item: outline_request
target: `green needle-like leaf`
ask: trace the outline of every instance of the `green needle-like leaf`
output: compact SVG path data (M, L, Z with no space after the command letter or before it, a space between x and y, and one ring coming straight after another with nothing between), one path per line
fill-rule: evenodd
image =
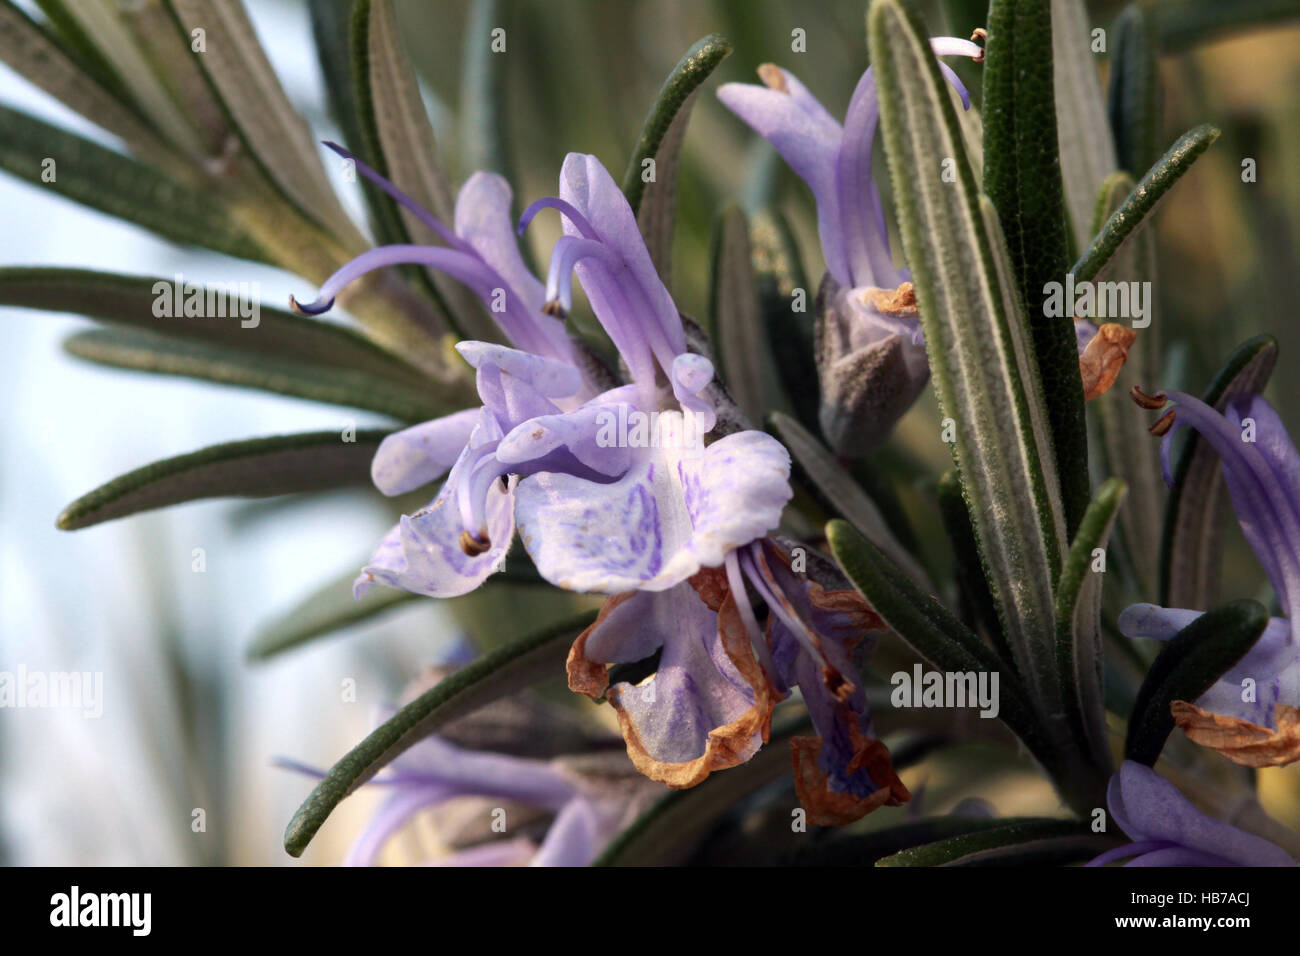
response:
M72 355L99 364L146 372L199 379L227 385L256 389L326 403L380 412L405 422L421 422L445 413L450 409L437 401L432 393L397 383L387 383L369 374L330 366L258 356L243 350L202 342L193 342L133 329L96 329L74 334L64 341L64 348Z
M715 351L720 362L723 379L731 396L751 420L760 421L770 404L765 393L765 382L771 382L765 362L766 336L759 315L759 304L752 267L747 220L743 212L733 206L724 211L716 225L714 233L710 308Z
M1083 519L1067 557L1057 589L1057 639L1062 685L1065 690L1076 737L1088 743L1092 757L1103 777L1110 773L1110 749L1107 741L1102 679L1103 667L1100 622L1102 580L1107 542L1126 492L1125 482L1113 477L1101 485Z
M1051 17L1054 85L1061 171L1071 226L1072 256L1090 241L1094 199L1105 178L1116 169L1115 145L1108 120L1098 72L1099 55L1093 51L1093 42L1089 31L1087 8L1083 0L1051 0Z
M501 648L457 671L409 703L335 764L306 799L287 827L284 842L287 853L299 857L337 805L399 755L452 720L469 713L501 697L550 676L563 674L564 663L575 635L596 620L592 611Z
M997 210L1014 271L1016 284L1027 311L1058 468L1067 533L1073 535L1089 500L1086 430L1076 337L1072 322L1045 313L1046 284L1063 281L1069 257L1066 210L1060 163L1053 70L1051 5L1045 0L996 0L990 5L982 113L984 134L983 186Z
M1161 99L1157 40L1151 23L1152 15L1147 5L1133 1L1122 10L1111 29L1110 82L1108 93L1108 113L1115 141L1119 168L1136 175L1138 171L1149 168L1155 160L1161 136L1160 125Z
M668 76L647 116L623 179L622 188L634 213L638 213L647 187L646 171L657 166L659 152L678 113L684 108L692 95L732 49L730 42L718 34L709 34L691 47Z
M1087 250L1070 269L1076 283L1093 280L1116 254L1124 242L1129 239L1168 191L1190 168L1195 161L1219 136L1219 129L1209 125L1201 125L1182 135L1146 174L1124 201L1110 216Z
M1085 824L1076 821L1055 819L1011 818L994 822L993 826L909 849L877 861L878 867L1029 865L1062 865L1092 858L1117 844L1116 837L1092 833Z
M1160 554L1161 562L1160 605L1203 610L1213 603L1222 559L1220 526L1229 503L1218 453L1191 430L1174 471L1174 483L1167 500ZM1205 403L1221 411L1237 396L1263 392L1278 358L1278 342L1270 335L1259 335L1238 347L1202 396Z
M246 440L216 445L191 453L155 462L116 478L72 502L58 517L57 524L61 530L76 530L129 515L196 500L220 497L264 497L364 483L370 481L370 462L386 431L359 431L347 441L341 432L327 431Z
M0 168L26 181L74 201L141 226L173 242L206 248L244 259L271 262L273 257L228 216L219 201L207 193L184 186L149 166L11 108L0 106Z
M186 299L204 287L193 285L180 290L180 306L176 303L177 290L172 280L75 269L35 267L0 267L0 305L78 314L95 320L177 338L200 340L291 363L312 363L374 375L379 386L390 384L420 390L432 387L424 373L355 330L328 320L310 318L259 305L256 316L246 318L234 313L234 304L226 300L228 315L183 315ZM155 307L172 315L155 315Z
M1221 606L1198 617L1168 642L1152 664L1140 689L1129 722L1125 748L1125 758L1150 766L1154 765L1175 725L1170 706L1175 700L1194 701L1201 696L1248 652L1261 637L1269 622L1269 613L1264 606L1252 600L1237 600Z
M933 380L959 472L989 585L1020 673L1050 720L1063 726L1055 658L1053 586L1066 542L1055 454L1039 374L1006 246L992 204L979 194L964 150L955 112L923 28L898 0L876 0L870 9L868 34L880 92L881 124L898 210L906 260L912 272Z
M1001 660L998 655L944 608L940 603L915 585L877 549L845 521L835 520L827 525L826 534L835 557L844 573L893 631L936 667L949 672L999 672L1000 708L999 717L1046 766L1056 765L1019 679Z
M767 332L767 351L781 360L774 363L788 403L804 427L815 432L819 430L820 389L815 361L814 292L810 287L790 225L779 212L768 210L757 214L751 223L750 238L752 265L758 291L760 316ZM798 298L802 296L802 310L796 309Z

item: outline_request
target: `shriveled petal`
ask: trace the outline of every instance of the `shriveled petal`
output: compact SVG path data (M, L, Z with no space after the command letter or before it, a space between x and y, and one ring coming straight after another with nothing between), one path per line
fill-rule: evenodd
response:
M1086 344L1079 358L1081 376L1083 383L1085 401L1090 401L1100 396L1111 388L1127 360L1129 350L1136 338L1136 333L1130 328L1114 323L1107 323L1102 325Z
M1212 712L1184 701L1173 701L1171 709L1176 725L1194 742L1213 750L1240 765L1255 768L1287 765L1300 759L1300 709L1274 702L1267 726L1253 721ZM1265 689L1266 698L1274 696Z
M776 528L782 509L791 496L788 453L774 438L756 431L736 432L702 449L683 446L684 422L681 413L663 412L657 419L659 446L640 449L643 458L618 481L602 484L563 474L536 474L521 481L517 495L516 515L524 543L543 577L557 586L571 590L612 594L635 589L665 590L689 578L702 568L720 566L727 552Z
M472 408L404 429L384 437L372 461L371 474L375 486L386 495L398 495L422 486L444 475L459 457L482 413L480 408Z
M513 536L514 478L509 488L502 488L500 482L494 481L488 491L484 507L486 535L489 547L480 554L467 554L461 543L465 527L455 500L458 485L453 472L430 507L411 516L405 516L385 537L354 585L354 596L360 598L376 583L435 597L453 597L473 591L496 569L508 550Z
M747 635L730 596L715 615L687 582L663 593L640 592L646 611L641 628L653 632L623 639L634 643L662 642L663 652L656 674L636 686L623 682L608 689L607 696L616 713L634 766L648 777L674 788L694 787L712 773L747 761L766 740L775 698L752 653Z
M1136 841L1159 840L1181 847L1219 857L1231 864L1247 866L1292 866L1297 865L1285 851L1264 839L1208 817L1195 808L1175 787L1152 769L1132 761L1125 761L1111 780L1108 790L1108 803L1114 820L1126 834Z

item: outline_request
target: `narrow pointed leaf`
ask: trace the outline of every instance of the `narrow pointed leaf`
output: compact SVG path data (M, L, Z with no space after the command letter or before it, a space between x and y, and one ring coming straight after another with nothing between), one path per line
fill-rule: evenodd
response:
M249 661L262 662L321 637L328 636L348 627L370 621L422 597L415 593L388 587L374 587L358 601L353 596L353 584L369 557L363 557L349 569L335 579L322 586L261 628L247 650ZM535 585L546 584L526 556L511 554L501 570L488 579L484 587L499 588L502 584ZM504 592L499 592L498 597L505 598Z
M1148 6L1132 1L1121 11L1110 32L1110 84L1108 92L1108 114L1114 137L1119 168L1135 175L1155 163L1161 138L1160 123L1161 97L1157 42Z
M345 441L341 432L331 431L269 437L214 445L198 451L152 463L121 476L74 501L60 515L56 524L63 530L76 530L132 514L196 500L220 497L266 497L370 482L370 462L386 431L357 431L354 441Z
M268 262L273 258L227 214L221 203L209 194L183 185L145 164L6 106L0 106L0 167L12 175L74 201L141 226L173 242L191 244L244 259Z
M1144 328L1135 327L1137 338L1111 389L1091 402L1106 474L1124 479L1129 492L1119 519L1119 538L1122 554L1133 574L1136 593L1150 596L1157 587L1159 552L1151 543L1159 539L1167 494L1161 472L1158 443L1148 434L1149 418L1130 400L1133 387L1152 389L1159 376L1160 344L1156 296L1148 296ZM1098 277L1101 282L1146 283L1145 288L1156 288L1154 230L1140 228L1116 251ZM1098 200L1093 230L1096 235L1132 190L1133 184L1127 173L1117 172L1108 177Z
M445 224L454 223L453 196L436 151L434 134L405 47L391 0L358 0L353 9L351 28L352 60L359 120L369 163ZM495 340L499 334L478 300L461 284L433 270L417 270L462 339ZM367 191L373 202L387 207L378 220L386 224L384 242L443 245L441 238L383 192Z
M10 0L0 0L0 60L35 85L104 129L119 136L135 151L166 151L166 145L139 113L125 98L121 90L97 76L95 65L85 68L48 33L34 22ZM12 134L0 133L0 143Z
M1300 0L1234 0L1230 2L1206 3L1201 0L1164 0L1151 9L1159 47L1164 54L1182 52L1202 42L1212 42L1238 31L1293 22L1300 19Z
M1174 470L1174 483L1167 501L1160 552L1161 562L1160 605L1203 610L1213 603L1223 554L1220 544L1220 529L1229 501L1218 454L1191 431ZM1244 343L1235 351L1203 396L1205 403L1223 412L1232 397L1263 392L1278 358L1278 342L1270 335L1260 335Z
M370 374L328 366L261 357L245 351L203 342L191 342L132 329L102 329L76 333L63 342L65 350L81 359L114 367L205 380L220 384L257 389L326 403L379 412L403 421L418 422L446 413L448 407L436 401L433 392L424 393L412 387L383 381Z
M575 635L595 621L595 612L589 612L503 647L462 668L409 703L338 761L318 784L290 821L283 840L288 854L299 857L337 805L400 754L452 720L529 685L564 672L564 663Z
M954 469L950 470L941 477L937 487L937 495L945 530L954 551L955 577L970 617L988 636L998 653L1009 663L1015 659L1002 631L993 598L983 574L973 527L962 492L961 483Z
M623 178L622 189L634 212L638 212L648 184L646 177L649 159L657 167L659 156L675 117L686 107L692 95L733 48L727 39L717 34L709 34L690 48L665 80L647 117Z
M881 124L897 202L906 260L912 271L934 384L942 412L956 435L951 449L962 481L988 581L1010 646L1017 652L1017 666L1035 698L1046 706L1059 699L1054 650L1053 586L1064 549L1064 518L1045 400L1007 250L992 204L979 194L963 150L955 113L923 29L896 0L875 0L869 15L869 40L881 96ZM956 181L945 182L946 159L955 162Z
M1110 775L1110 753L1106 731L1102 670L1103 663L1100 619L1103 572L1096 570L1099 549L1104 562L1107 542L1126 493L1125 482L1113 477L1100 486L1081 523L1067 557L1057 589L1057 641L1062 682L1076 739L1088 742L1092 757L1103 774Z
M827 525L826 534L836 560L854 586L893 630L925 659L944 671L957 672L999 672L1000 707L999 718L1046 764L1051 765L1050 753L1020 681L991 649L943 607L938 601L916 586L873 545L845 521L835 520Z
M362 238L341 208L328 180L308 124L290 102L268 60L243 4L212 0L169 0L184 35L203 30L204 48L191 53L209 79L244 142L268 180L306 216L330 230L334 236L352 245Z
M422 596L415 593L388 587L375 587L360 600L354 599L352 585L365 563L364 559L344 574L313 592L288 611L260 629L245 653L249 661L262 662L299 647L317 638L330 635L351 626L374 620L397 608L409 605Z
M804 428L819 431L820 392L815 361L814 292L810 288L789 223L779 212L768 210L757 214L751 223L750 238L752 265L758 294L760 318L766 329L769 355L781 357L774 364L787 401ZM802 309L796 312L796 300L802 296Z
M463 47L463 72L461 84L460 131L461 167L467 170L486 170L495 172L513 181L513 170L506 133L506 87L504 72L508 57L493 52L493 29L504 28L502 10L497 0L472 0L467 17Z
M1054 85L1060 164L1070 221L1072 248L1076 254L1090 241L1094 199L1104 180L1116 167L1115 145L1108 120L1098 72L1099 58L1093 51L1093 41L1089 30L1087 8L1083 0L1051 0L1051 15Z
M381 380L377 385L395 384L416 390L430 387L423 373L358 332L335 322L305 317L281 310L258 305L256 318L235 314L235 303L228 303L229 315L184 316L176 313L184 310L184 299L200 286L180 290L181 302L176 302L176 285L172 280L75 269L35 267L0 267L0 305L78 314L96 320L178 338L197 339L288 362L318 364L370 374ZM155 315L155 309L173 314Z
M1254 600L1238 600L1223 605L1200 616L1167 642L1151 666L1141 687L1129 722L1125 748L1125 758L1150 766L1154 765L1175 725L1170 706L1176 700L1194 701L1200 697L1247 653L1261 637L1269 622L1268 609Z
M828 509L846 520L880 550L914 582L921 587L931 587L927 574L893 533L879 507L816 437L793 419L775 411L769 418L771 426L790 452L796 466Z
M1089 247L1070 269L1076 283L1094 279L1142 224L1165 194L1190 168L1195 161L1219 136L1219 129L1209 125L1201 125L1183 134L1145 175L1124 201L1110 216Z
M720 361L722 377L731 396L751 420L759 421L770 404L765 394L764 381L771 381L764 374L763 354L766 347L766 338L759 316L759 306L752 266L746 217L737 207L731 207L724 212L715 226L711 286L711 315L715 350Z
M1085 417L1076 338L1072 324L1047 314L1043 306L1047 283L1062 281L1069 261L1068 219L1060 164L1052 58L1053 30L1050 5L1044 1L996 0L990 5L983 102L984 155L983 187L997 210L1020 294L1027 311L1058 468L1067 534L1074 534L1089 498Z
M1093 858L1119 842L1112 836L1092 833L1085 824L1071 820L1029 818L999 821L999 825L912 848L879 860L875 866L886 867L1012 865L1061 865Z

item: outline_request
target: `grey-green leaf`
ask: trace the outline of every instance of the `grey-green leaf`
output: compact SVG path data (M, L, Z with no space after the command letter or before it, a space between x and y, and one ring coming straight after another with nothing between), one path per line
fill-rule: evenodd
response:
M983 123L984 141L983 187L996 208L1030 330L1056 458L1067 534L1074 534L1089 499L1087 437L1076 338L1072 324L1043 308L1048 284L1062 281L1069 261L1067 215L1060 163L1052 57L1053 27L1049 3L994 0L990 7L984 71Z
M714 235L711 292L711 316L715 350L720 361L723 379L731 396L751 420L760 421L766 408L770 407L763 384L771 379L765 376L766 335L759 316L759 304L752 266L747 221L741 209L733 206L725 210L717 222Z
M716 67L731 52L732 46L722 35L710 34L692 46L674 68L662 86L645 120L640 137L631 157L621 186L633 210L637 214L647 187L647 171L657 167L659 154L677 114L689 105L690 98Z
M341 431L327 431L255 439L226 443L153 463L116 478L72 502L58 517L57 524L61 530L75 530L145 511L196 500L219 497L265 497L365 483L370 481L370 462L385 431L358 431L347 441Z
M1188 170L1199 156L1218 138L1220 130L1204 123L1182 135L1151 168L1123 202L1110 216L1089 247L1070 269L1076 283L1094 279L1152 211L1158 202Z
M1125 758L1150 766L1154 765L1175 725L1170 706L1175 701L1196 701L1258 642L1269 622L1269 613L1263 605L1251 600L1237 600L1221 606L1198 617L1167 642L1152 664L1140 689L1129 722L1125 748Z
M1108 93L1108 114L1114 137L1119 168L1134 174L1151 166L1155 159L1161 137L1160 128L1161 95L1158 58L1159 53L1150 10L1145 3L1131 2L1122 10L1111 29L1110 82Z
M220 203L209 194L183 185L149 166L9 107L0 106L0 168L26 181L67 198L144 227L173 242L191 244L244 259L271 262L273 258L228 215Z
M1115 145L1107 117L1098 71L1098 59L1088 27L1087 10L1084 0L1051 0L1052 47L1057 128L1061 171L1070 219L1072 244L1075 254L1089 242L1094 199L1104 180L1116 167Z
M1059 570L1065 531L1052 438L1047 426L1046 405L1006 247L992 204L979 194L963 150L954 110L923 29L896 0L876 0L870 9L868 33L881 96L881 123L897 202L906 260L912 270L936 394L955 438L951 447L964 487L987 578L1018 667L1037 701L1059 701L1054 651L1053 583ZM945 160L955 160L956 182L944 181Z
M284 844L288 853L295 857L301 854L337 805L395 758L450 721L517 690L553 675L562 675L567 655L575 635L595 621L595 613L586 613L501 648L465 666L405 706L335 764L299 808L285 831Z
M197 341L189 341L143 331L116 329L93 329L75 334L63 342L67 352L85 360L115 367L204 380L221 384L262 390L326 403L376 411L406 422L425 421L451 410L429 393L401 383L388 383L370 374L338 367L264 357L239 349Z
M428 386L425 374L364 335L340 324L258 305L256 317L236 315L235 304L226 299L228 315L183 315L185 300L203 286L187 286L179 290L172 280L77 269L20 266L0 268L0 305L78 314L92 319L174 337L197 339L293 363L311 363L368 373L385 382L419 390ZM206 291L202 311L207 312Z
M329 229L334 236L350 246L361 242L361 236L344 212L329 183L308 123L290 102L261 45L243 4L214 0L168 0L186 37L201 31L203 50L192 49L192 55L207 75L242 138L269 181L305 215Z
M877 861L876 866L885 867L1011 865L1061 865L1093 858L1116 844L1115 837L1092 833L1085 824L1072 820L1033 818L1011 819L996 821L997 825L905 850Z
M1000 718L1046 766L1055 766L1055 761L1019 678L1009 670L995 653L930 595L916 586L877 549L845 521L835 520L827 524L826 535L835 557L844 573L893 631L935 666L949 672L998 672L1000 685Z
M1065 562L1056 592L1057 642L1062 681L1076 738L1087 742L1090 754L1101 776L1108 776L1110 771L1110 748L1107 740L1102 678L1103 668L1100 622L1101 600L1106 545L1126 493L1125 482L1113 477L1099 487L1080 525Z
M1161 562L1160 601L1162 606L1205 610L1214 600L1223 553L1220 544L1220 526L1229 503L1219 457L1212 447L1193 432L1189 435L1174 472L1174 483L1167 501L1160 552ZM1232 398L1242 395L1262 392L1277 361L1278 343L1271 335L1258 335L1237 348L1203 395L1204 402L1222 412Z

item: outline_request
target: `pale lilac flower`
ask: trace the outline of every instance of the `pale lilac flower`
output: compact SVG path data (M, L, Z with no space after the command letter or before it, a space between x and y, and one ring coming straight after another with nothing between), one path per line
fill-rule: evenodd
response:
M1172 484L1171 443L1176 430L1190 425L1217 452L1239 525L1271 582L1284 616L1272 619L1254 647L1196 702L1174 702L1174 719L1190 738L1246 766L1276 766L1300 759L1300 653L1290 620L1300 601L1300 457L1276 411L1261 395L1246 395L1231 400L1223 414L1186 393L1170 392L1166 397L1174 402L1173 425L1163 436L1162 459L1166 483ZM1121 614L1117 625L1126 636L1169 640L1203 612L1136 603Z
M1105 852L1089 862L1087 866L1100 866L1128 858L1127 866L1151 867L1212 866L1249 866L1290 867L1298 865L1284 850L1264 839L1209 817L1202 813L1170 783L1148 766L1126 760L1112 777L1108 788L1107 801L1113 820L1133 842Z
M817 204L819 236L828 271L818 298L817 347L822 396L820 415L823 433L833 448L842 453L860 454L884 439L924 388L929 371L911 283L892 260L883 208L872 175L872 150L879 119L879 100L872 69L868 69L857 84L842 126L792 73L768 63L758 70L765 85L726 83L717 92L722 102L769 142L811 189ZM983 50L971 41L943 36L930 41L937 56L956 55L982 60ZM949 66L940 62L941 70L969 108L969 94Z

